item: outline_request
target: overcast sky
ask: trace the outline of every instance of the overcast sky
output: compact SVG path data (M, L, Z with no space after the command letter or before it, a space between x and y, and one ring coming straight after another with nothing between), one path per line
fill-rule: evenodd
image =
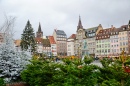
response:
M79 15L81 16L82 24L85 29L88 28L97 26L101 23L104 28L111 27L111 25L112 25L116 27L120 27L121 25L128 24L128 22L130 19L130 0L0 0L0 27L4 21L4 13L8 16L12 16L17 17L15 24L14 30L15 32L14 38L16 39L20 39L22 34L23 30L24 29L28 19L29 19L35 32L36 32L38 28L39 22L41 23L41 27L44 35L52 35L54 29L64 30L68 37L72 34L75 33L76 33L77 25L78 25Z

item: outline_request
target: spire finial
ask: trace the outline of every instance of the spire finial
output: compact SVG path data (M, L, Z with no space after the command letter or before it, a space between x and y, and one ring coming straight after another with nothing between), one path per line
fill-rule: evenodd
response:
M39 32L43 32L41 30L41 25L39 21L38 33Z
M77 28L77 31L79 29L83 29L83 28L80 15L79 16L79 20Z

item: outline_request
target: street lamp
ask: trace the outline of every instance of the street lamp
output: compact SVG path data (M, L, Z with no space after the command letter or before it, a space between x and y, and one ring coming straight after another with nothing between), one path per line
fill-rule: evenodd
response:
M81 50L82 52L81 46L82 46L80 41L78 49L78 56L82 58L82 57L81 53L82 54Z

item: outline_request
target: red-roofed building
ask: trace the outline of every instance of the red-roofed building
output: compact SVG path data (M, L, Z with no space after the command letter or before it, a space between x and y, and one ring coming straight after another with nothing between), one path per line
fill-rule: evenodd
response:
M74 52L74 42L76 38L76 34L72 34L67 40L67 56L70 56L75 55Z
M53 56L57 56L57 46L53 36L48 36L49 42L50 40L51 49L51 53Z

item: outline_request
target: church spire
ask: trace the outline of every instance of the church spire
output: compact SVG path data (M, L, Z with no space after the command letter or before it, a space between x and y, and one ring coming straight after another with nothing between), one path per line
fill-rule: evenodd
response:
M39 25L37 33L36 32L37 36L35 37L41 37L39 38L43 37L43 33L41 29L41 25L39 21Z
M79 14L79 20L77 28L77 30L82 29L83 29L83 28L82 24L81 19Z
M41 29L40 21L39 23L38 32L42 32Z

